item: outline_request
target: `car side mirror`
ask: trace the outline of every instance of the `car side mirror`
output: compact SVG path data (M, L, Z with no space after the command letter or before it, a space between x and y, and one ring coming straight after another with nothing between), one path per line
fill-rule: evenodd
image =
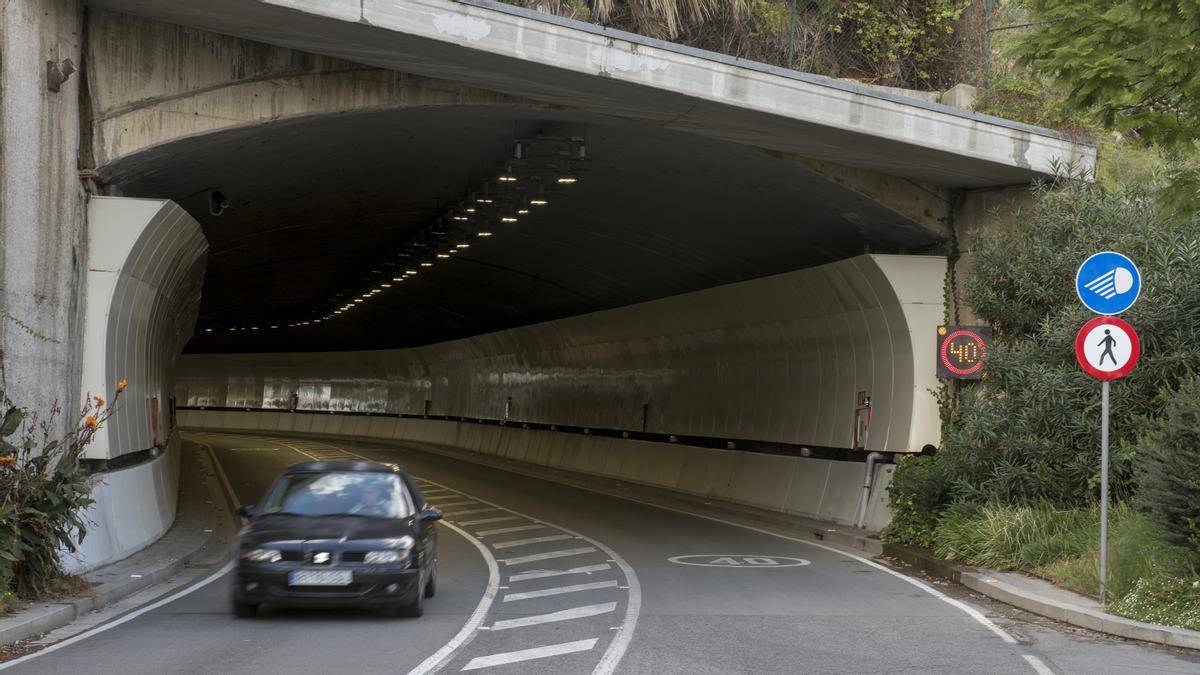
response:
M428 521L434 521L441 520L444 514L441 509L434 507L430 507L423 510L419 513L418 519L423 522Z
M237 509L237 513L242 516L248 519L253 519L256 515L256 508L250 504L245 504L247 505L242 505Z

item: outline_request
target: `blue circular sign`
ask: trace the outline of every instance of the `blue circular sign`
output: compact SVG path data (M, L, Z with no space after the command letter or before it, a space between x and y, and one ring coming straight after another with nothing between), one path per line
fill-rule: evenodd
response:
M1100 315L1115 315L1128 310L1138 299L1141 288L1140 272L1134 263L1126 256L1115 252L1107 251L1093 254L1079 267L1076 277L1076 288L1079 298L1088 309Z

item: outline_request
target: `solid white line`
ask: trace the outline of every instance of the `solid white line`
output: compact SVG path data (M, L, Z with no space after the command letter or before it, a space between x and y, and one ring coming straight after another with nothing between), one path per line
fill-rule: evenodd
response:
M499 582L499 571L496 559L490 551L467 532L452 524L443 521L443 525L448 527L473 544L484 558L488 568L489 576L487 586L484 594L474 611L455 636L438 650L409 672L409 675L424 675L438 670L460 649L470 642L478 633L478 629L485 618L498 592Z
M491 626L491 630L495 631L539 625L596 616L614 611L616 607L617 602L610 602L572 608L550 613L497 621Z
M475 509L460 511L456 511L453 515L457 517L465 515L471 515L479 513L490 512L504 509L497 507L489 507L485 508Z
M591 639L521 650L493 655L474 658L461 670L465 671L526 661L530 660L586 651L593 648L599 639Z
M547 528L544 524L535 524L533 525L518 526L479 531L475 532L475 536L488 536L534 530Z
M555 541L559 541L574 538L570 535L564 534L553 535L494 543L493 547L498 550L540 543L545 543Z
M534 554L507 559L501 561L507 566L517 565L544 560L560 558L586 554L596 552L596 548L589 546L563 550Z
M468 526L515 520L520 520L523 518L519 516L499 516L501 517L496 517L480 519L468 521L462 521L458 522L458 526Z
M200 589L215 581L233 569L232 560L211 575L181 591L155 602L132 611L113 621L101 625L88 631L54 644L41 650L7 662L0 663L0 671L66 647L119 626L158 608L175 601Z
M510 602L519 600L544 597L591 590L617 587L617 580L605 581L550 588L533 591L506 594L501 601L506 602Z
M592 671L593 675L612 675L631 643L638 621L642 599L640 582L633 568L611 548L600 542L563 527L547 523L550 526L586 540L608 555L611 562L615 563L626 577L628 594L624 618L615 637L609 644L597 666ZM503 510L531 521L541 520L511 509L505 509L485 500L479 499L481 503L493 505L494 509L480 509L475 511ZM432 481L426 481L430 484L440 487L448 487ZM458 512L457 516L464 515L468 512ZM360 459L370 459L357 454Z
M1050 668L1040 659L1036 656L1028 654L1024 654L1023 657L1034 669L1039 675L1055 675L1054 671Z
M440 504L433 504L439 508L450 508L460 506L470 505L474 505L478 503L474 500L468 499L469 500L464 500L444 503Z
M574 574L587 574L611 569L611 565L607 563L602 564L578 567L565 570L539 570L510 576L508 580L510 583L514 582Z
M748 525L657 504L621 495L580 487L581 489L652 507L701 519L719 523L818 548L849 558L898 578L959 609L1009 644L1015 644L1017 640L988 619L977 610L940 592L917 579L905 575L888 567L852 553L823 544L793 537Z

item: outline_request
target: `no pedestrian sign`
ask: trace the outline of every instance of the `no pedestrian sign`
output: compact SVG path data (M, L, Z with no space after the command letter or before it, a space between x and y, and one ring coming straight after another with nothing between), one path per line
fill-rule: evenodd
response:
M1121 378L1129 374L1135 366L1140 355L1140 344L1136 333L1131 325L1119 318L1108 316L1100 316L1089 321L1080 329L1075 342L1075 352L1077 360L1085 372L1094 377L1103 380L1112 380Z

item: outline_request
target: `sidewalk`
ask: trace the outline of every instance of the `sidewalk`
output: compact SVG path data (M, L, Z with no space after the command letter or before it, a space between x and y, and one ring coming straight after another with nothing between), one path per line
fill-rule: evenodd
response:
M179 494L175 522L163 537L148 547L124 560L100 568L83 576L92 586L86 596L57 602L37 603L10 615L0 615L0 647L45 633L68 624L77 618L116 602L179 573L198 555L213 546L225 548L232 542L233 520L209 453L200 444L184 441L181 453Z

